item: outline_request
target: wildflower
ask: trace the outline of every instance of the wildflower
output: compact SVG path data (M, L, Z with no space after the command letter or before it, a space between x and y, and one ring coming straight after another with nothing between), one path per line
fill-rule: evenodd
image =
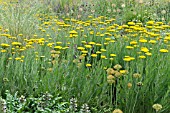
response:
M125 4L122 4L121 7L124 8L125 6Z
M122 74L120 72L116 71L114 73L115 77L119 77L118 78L122 76Z
M10 45L8 44L3 43L0 45L4 48L10 47Z
M142 86L144 84L142 82L138 82L137 85L138 86Z
M84 55L80 55L79 58L81 60L82 60L86 57Z
M153 25L155 21L149 21L145 24L152 25Z
M50 72L52 72L54 70L51 68L46 69Z
M4 112L2 113L7 113L7 104L5 100L1 98L0 97L0 102L1 110L0 111Z
M151 56L153 54L149 52L148 52L144 54L148 55L146 56Z
M142 75L138 73L134 73L133 76L135 78L140 78L141 76Z
M78 63L80 61L78 59L74 59L73 62L74 63Z
M96 46L101 46L102 44L97 43Z
M160 49L159 51L162 53L167 53L169 51L166 49Z
M115 54L110 54L111 57L115 57L117 55Z
M77 66L79 69L82 65L82 63L78 63Z
M132 45L136 45L138 43L135 41L131 41L130 44Z
M87 48L92 48L92 46L90 45L83 45Z
M78 33L74 30L73 30L68 33L72 34L76 34Z
M143 47L142 46L141 51L147 53L145 52L149 52L149 49L145 47Z
M138 3L141 4L143 3L143 0L139 0Z
M162 10L161 12L162 14L166 14L166 10Z
M124 112L119 109L116 109L111 113L122 113Z
M128 83L127 85L129 89L132 87L132 83Z
M115 79L114 81L115 77L112 75L108 75L107 77L107 81L110 85L111 84L115 83Z
M127 61L131 61L131 60L130 56L129 58L125 58L122 60L129 62Z
M112 4L112 7L116 7L116 4Z
M129 72L126 70L120 70L119 72L122 74L127 74Z
M87 51L80 51L85 54L89 52Z
M81 50L85 50L85 48L83 47L79 47L76 49Z
M156 40L150 40L149 43L154 44L156 43Z
M114 60L114 58L110 58L110 60Z
M75 98L71 98L70 101L70 110L75 112L76 110L77 112L77 99Z
M90 42L87 44L93 45L96 43L94 42Z
M136 24L133 22L128 22L128 25L134 26Z
M103 59L106 59L106 56L105 55L101 55L102 60Z
M89 107L86 103L81 106L81 110L79 110L83 113L90 113L90 111Z
M117 64L113 67L117 70L118 70L122 68L122 66L118 64Z
M141 59L145 59L147 57L143 55L142 55L138 57Z
M97 57L97 54L91 54L92 57Z
M25 96L21 95L21 97L19 99L20 103L26 102Z
M4 49L0 51L2 52L0 53L4 53L8 51Z
M108 50L104 49L100 49L101 52L106 52Z
M140 39L139 42L144 43L148 42L147 41L146 39Z
M15 60L21 60L21 58L20 57L16 57Z
M155 104L151 107L157 111L161 110L162 109L162 105L158 104Z
M135 47L130 46L126 46L126 49L133 49Z
M115 73L114 69L112 68L108 68L106 71L108 75L111 75Z
M93 65L89 64L86 64L86 67L91 67Z

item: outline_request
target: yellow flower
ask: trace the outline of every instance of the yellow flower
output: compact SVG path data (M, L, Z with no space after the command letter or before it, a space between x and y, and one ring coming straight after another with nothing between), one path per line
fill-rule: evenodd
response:
M92 46L90 45L83 45L87 48L92 48Z
M135 41L131 41L130 44L132 45L136 45L138 43Z
M2 52L3 53L7 52L8 51L4 49L0 51Z
M16 57L15 60L21 60L21 58L20 57Z
M123 60L129 62L127 61L131 61L131 58L124 58Z
M12 42L12 45L17 46L21 46L21 43L19 42Z
M145 52L149 52L149 49L145 47L143 47L142 46L141 51L147 53Z
M133 49L135 47L130 46L126 46L126 49Z
M87 51L80 51L85 54L89 52Z
M147 41L146 39L140 39L139 42L144 43L148 42Z
M103 52L97 51L96 54L101 54Z
M87 44L93 45L96 43L94 42L90 42Z
M167 53L169 51L166 49L160 49L159 51L162 53Z
M103 59L106 59L106 56L105 55L101 55L102 60Z
M101 46L103 44L97 43L96 46Z
M116 109L111 113L122 113L124 112L119 109Z
M149 52L148 52L144 54L148 55L146 56L151 56L153 54Z
M86 67L91 67L93 65L89 64L86 64Z
M81 50L85 50L85 48L83 47L79 47L76 49Z
M128 83L127 85L129 89L130 88L132 87L132 83Z
M151 107L157 111L161 110L162 109L162 105L158 104L155 104Z
M3 43L0 45L4 48L6 48L10 46L11 45Z
M156 43L156 40L150 40L149 43L154 44Z
M145 24L152 25L156 22L154 21L149 21Z
M97 57L97 54L91 54L92 57Z
M105 38L106 41L110 41L112 39L110 38Z
M129 72L126 70L120 70L120 73L123 74L127 74Z
M117 55L115 54L110 54L111 57L115 57Z
M100 49L101 52L106 52L106 49Z
M133 26L136 24L133 22L128 22L128 25Z
M145 59L147 57L143 55L142 55L138 57L141 59Z

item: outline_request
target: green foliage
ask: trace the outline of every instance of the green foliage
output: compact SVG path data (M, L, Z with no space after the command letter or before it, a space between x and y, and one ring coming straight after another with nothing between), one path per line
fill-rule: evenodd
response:
M4 29L8 29L10 34L10 35L14 36L18 38L18 40L23 40L17 35L19 34L23 34L23 37L27 38L31 38L32 34L34 34L36 32L35 30L37 26L36 25L37 21L35 19L35 15L37 12L39 8L40 7L36 4L35 3L33 7L32 4L27 4L27 6L26 6L22 3L19 4L10 4L2 5L0 9L0 25L4 27Z
M22 95L19 97L18 98L17 91L14 96L9 93L9 91L6 91L6 99L4 101L6 102L5 107L6 105L6 112L9 113L21 113L25 112L34 113L39 113L43 112L44 113L55 112L60 113L64 113L68 112L69 108L68 109L69 103L67 102L63 102L63 100L61 96L54 97L50 94L46 92L47 93L42 94L37 97L33 97L29 96L30 97L24 98L26 97ZM1 100L3 100L2 98Z

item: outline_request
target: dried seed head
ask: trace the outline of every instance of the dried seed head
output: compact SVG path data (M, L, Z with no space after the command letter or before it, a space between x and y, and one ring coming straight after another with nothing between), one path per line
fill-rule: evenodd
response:
M122 68L122 66L118 64L117 64L113 67L117 70L118 70Z
M141 76L142 75L138 73L134 73L133 76L135 78L140 78Z
M127 85L129 89L132 87L132 83L128 83Z
M111 84L115 83L115 77L112 75L108 75L107 77L107 81L110 85Z
M111 75L115 73L113 72L115 72L113 68L109 68L106 70L108 75Z

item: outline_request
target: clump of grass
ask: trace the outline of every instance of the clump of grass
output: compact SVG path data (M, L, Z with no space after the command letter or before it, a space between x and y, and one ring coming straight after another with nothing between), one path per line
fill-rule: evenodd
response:
M35 14L36 14L39 8L40 7L36 4L34 4L34 6L30 4L19 3L15 4L15 3L13 4L4 4L0 9L0 25L3 26L4 29L8 29L9 30L9 34L13 36L18 37L18 34L22 34L24 38L31 38L31 37L36 31L37 25L36 27L37 22L35 18ZM23 39L18 39L21 40Z

